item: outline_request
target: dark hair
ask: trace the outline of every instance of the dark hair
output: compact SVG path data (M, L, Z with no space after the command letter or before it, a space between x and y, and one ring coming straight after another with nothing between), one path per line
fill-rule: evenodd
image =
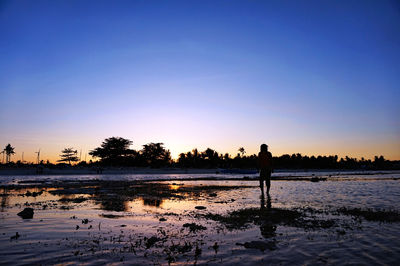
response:
M268 145L264 144L263 143L260 147L261 152L267 152L268 150Z

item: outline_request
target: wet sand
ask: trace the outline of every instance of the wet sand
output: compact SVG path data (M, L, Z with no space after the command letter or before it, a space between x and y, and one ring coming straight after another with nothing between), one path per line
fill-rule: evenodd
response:
M271 264L363 264L396 265L400 257L400 217L398 203L400 188L398 179L369 178L344 181L336 180L322 182L298 181L272 181L271 199L261 198L257 180L176 180L151 182L119 180L87 180L19 182L1 185L0 234L0 260L2 264L24 265L31 264L127 264L131 265L156 264L240 265ZM24 219L17 214L27 208L34 209L33 219Z

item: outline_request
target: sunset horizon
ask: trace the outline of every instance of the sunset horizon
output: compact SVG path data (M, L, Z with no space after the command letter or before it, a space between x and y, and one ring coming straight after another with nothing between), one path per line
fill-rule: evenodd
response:
M362 152L365 148L353 153L333 152L327 152L330 151L334 151L334 147L325 150L321 149L313 149L313 151L301 150L303 151L287 151L279 149L269 142L262 142L258 144L244 146L239 143L234 147L227 150L218 149L214 146L205 144L201 146L186 146L182 145L183 148L179 149L175 149L168 146L168 142L164 142L161 140L156 141L149 141L141 144L133 143L130 148L138 151L141 150L144 144L153 143L163 143L166 149L170 151L172 159L176 161L179 157L179 154L190 152L195 149L201 152L205 151L208 147L223 155L227 153L232 157L234 157L241 152L237 151L242 146L245 150L245 156L254 155L258 154L261 144L266 143L269 147L274 156L281 156L286 154L290 155L295 154L300 154L304 156L333 156L337 155L339 160L347 156L351 158L370 160L374 160L375 156L383 156L387 160L398 161L399 157L391 157L384 153ZM52 147L47 146L49 145L38 145L37 150L22 150L12 142L9 142L15 149L15 154L12 155L11 160L13 162L22 161L22 155L24 163L36 163L37 159L37 153L40 149L40 160L44 162L57 163L64 148L72 148L78 152L80 161L87 161L91 160L96 161L100 159L89 155L89 152L99 146L105 138L100 140L95 144L89 148L87 144L82 148L76 145L59 144ZM108 137L125 137L116 135ZM3 149L8 143L5 143L2 148Z
M0 265L256 265L398 265L400 258L400 42L400 1L393 0L163 0L0 0L0 248Z

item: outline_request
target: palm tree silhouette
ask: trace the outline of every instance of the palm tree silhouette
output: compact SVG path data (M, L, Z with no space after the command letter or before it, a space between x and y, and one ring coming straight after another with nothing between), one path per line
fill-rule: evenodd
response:
M12 144L7 144L3 151L4 152L6 153L6 163L9 163L11 160L11 155L15 154L14 148L15 150L15 148L10 145Z
M242 158L246 152L244 148L245 147L241 147L237 150L242 154Z

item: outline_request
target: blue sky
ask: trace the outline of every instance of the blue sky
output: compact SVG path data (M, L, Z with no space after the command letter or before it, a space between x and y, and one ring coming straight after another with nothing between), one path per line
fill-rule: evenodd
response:
M400 4L395 1L0 1L0 145L11 143L19 154L24 151L26 158L34 157L34 151L42 147L44 156L55 160L61 149L69 145L85 151L95 148L105 137L120 136L129 138L134 141L133 149L151 141L164 142L174 155L197 147L201 150L211 146L221 152L237 153L237 147L244 146L250 154L256 152L263 141L269 144L273 153L334 154L368 158L382 154L388 158L400 159L400 108L398 102L400 98Z

